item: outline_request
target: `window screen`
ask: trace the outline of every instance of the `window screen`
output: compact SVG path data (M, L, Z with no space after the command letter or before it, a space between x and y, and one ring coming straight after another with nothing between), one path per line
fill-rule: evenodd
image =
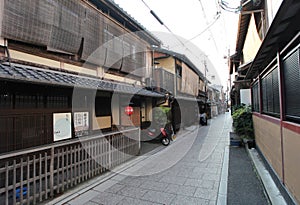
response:
M299 47L298 49L287 57L283 62L284 77L285 87L285 100L286 98L285 105L286 117L289 118L296 119L294 120L300 121L300 81L299 60Z
M278 73L278 69L276 66L272 71L267 74L263 79L262 77L262 89L263 113L268 114L279 117L280 111L279 89Z
M259 89L259 85L257 81L253 86L252 89L252 108L254 112L259 112L260 110L259 111L260 106L260 102Z

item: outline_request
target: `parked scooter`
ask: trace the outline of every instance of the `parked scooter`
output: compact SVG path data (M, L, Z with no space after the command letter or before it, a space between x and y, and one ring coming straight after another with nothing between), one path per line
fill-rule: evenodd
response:
M171 129L166 125L165 127L155 128L149 128L147 131L147 135L152 139L159 139L164 146L168 146L169 145L171 140L172 140L172 135L173 133Z
M207 117L205 112L201 114L200 115L200 124L203 125L207 125Z

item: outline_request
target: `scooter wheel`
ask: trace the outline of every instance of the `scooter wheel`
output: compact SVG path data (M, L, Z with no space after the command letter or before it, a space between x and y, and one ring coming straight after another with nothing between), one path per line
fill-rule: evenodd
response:
M163 138L161 141L164 146L168 146L170 143L170 139L168 138Z

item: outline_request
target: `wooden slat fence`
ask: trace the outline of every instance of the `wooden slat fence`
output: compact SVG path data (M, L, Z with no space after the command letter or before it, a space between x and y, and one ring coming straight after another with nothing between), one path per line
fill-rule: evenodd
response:
M0 204L36 204L62 193L66 190L78 184L103 173L109 169L121 164L138 154L140 147L140 130L136 128L115 132L99 136L84 137L71 140L50 145L2 155L0 155Z

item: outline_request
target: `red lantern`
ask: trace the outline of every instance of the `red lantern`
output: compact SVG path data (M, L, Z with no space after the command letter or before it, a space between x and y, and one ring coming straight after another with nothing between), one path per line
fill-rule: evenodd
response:
M131 116L133 113L133 107L129 106L127 106L126 105L125 110L126 115Z

